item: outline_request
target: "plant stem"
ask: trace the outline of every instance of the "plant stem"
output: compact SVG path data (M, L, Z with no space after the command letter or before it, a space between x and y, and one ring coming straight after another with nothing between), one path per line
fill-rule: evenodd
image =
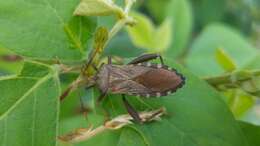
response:
M61 101L62 100L71 92L76 89L79 85L83 83L87 84L87 83L91 82L91 80L89 76L85 74L85 71L89 71L88 70L98 54L99 54L99 50L104 50L104 49L108 43L123 27L127 25L131 25L135 23L134 21L128 14L135 0L126 0L126 2L124 10L122 13L122 16L116 23L110 31L108 35L108 39L105 41L103 46L98 48L93 47L93 49L90 53L89 60L88 58L87 62L83 68L83 70L76 80L72 83L71 84L60 97Z
M108 38L102 47L104 47L102 48L94 48L94 51L91 52L90 60L89 60L85 69L86 70L88 69L90 65L97 55L99 51L97 50L103 50L114 36L125 26L127 25L131 25L135 23L134 21L128 14L132 6L135 1L136 0L126 0L126 5L124 10L123 17L116 22L116 23L110 31L108 35Z
M250 75L247 76L243 76L238 74L231 73L223 75L212 77L208 77L203 79L213 86L216 86L226 84L234 84L247 81L252 79L252 77L256 76L260 76L260 70L253 70L246 72Z
M126 6L125 5L124 13L128 15L131 8L134 2L136 2L136 0L125 0Z

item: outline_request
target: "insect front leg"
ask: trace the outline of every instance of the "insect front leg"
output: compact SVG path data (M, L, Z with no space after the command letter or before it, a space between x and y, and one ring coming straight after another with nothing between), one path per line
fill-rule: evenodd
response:
M122 99L125 106L128 112L133 118L133 119L139 123L143 123L141 118L140 117L138 113L130 104L126 99L124 94L122 94Z
M162 65L164 64L163 58L162 58L160 54L146 54L142 55L134 59L127 64L135 64L150 61L148 60L152 60L155 59L159 57L160 60Z
M97 66L94 64L91 65L95 71L98 71L99 70Z
M106 91L101 93L97 99L98 104L99 103L105 98L107 94L107 89Z

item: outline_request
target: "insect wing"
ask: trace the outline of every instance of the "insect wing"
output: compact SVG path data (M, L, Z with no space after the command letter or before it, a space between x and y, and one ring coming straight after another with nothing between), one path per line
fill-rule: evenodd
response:
M116 68L112 69L113 71L113 78L110 85L111 86L111 90L113 93L117 93L141 96L144 97L157 97L164 96L170 94L174 92L179 88L182 87L185 81L185 78L175 70L170 69L169 67L164 65L159 64L141 63L143 64L133 65L117 66ZM124 77L122 78L118 79L120 78L118 77Z

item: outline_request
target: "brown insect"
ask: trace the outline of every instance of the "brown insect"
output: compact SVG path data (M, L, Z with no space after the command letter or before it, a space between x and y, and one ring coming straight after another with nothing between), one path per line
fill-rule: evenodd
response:
M148 98L159 97L169 95L176 91L177 89L182 87L185 83L185 79L183 75L177 72L176 70L164 65L163 60L161 56L157 54L145 54L133 60L129 63L125 65L116 65L112 64L111 57L108 57L108 64L103 65L97 70L97 74L94 78L94 82L100 90L101 94L98 100L101 101L108 93L115 94L122 94L122 98L128 112L137 122L142 122L138 114L125 98L125 95L131 95L143 97ZM147 61L155 59L159 57L162 64L154 64Z

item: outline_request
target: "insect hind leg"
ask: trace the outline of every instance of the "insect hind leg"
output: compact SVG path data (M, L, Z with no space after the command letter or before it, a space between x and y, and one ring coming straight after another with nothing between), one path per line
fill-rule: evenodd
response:
M112 64L112 57L110 56L108 56L108 64Z
M101 93L99 97L97 98L97 102L98 104L106 97L107 93L107 91L102 93Z
M131 116L131 118L132 116L134 120L139 123L142 123L142 119L140 117L138 113L130 104L126 99L124 94L122 94L122 99L125 106L128 112Z
M163 59L160 54L144 54L134 59L127 64L135 64L145 62L158 58L160 59L162 66L164 63Z

